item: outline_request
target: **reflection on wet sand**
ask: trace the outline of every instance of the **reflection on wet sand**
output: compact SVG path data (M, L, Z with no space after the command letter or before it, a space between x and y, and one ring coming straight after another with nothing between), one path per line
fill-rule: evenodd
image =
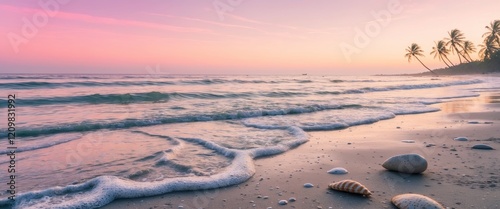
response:
M449 102L441 103L440 107L441 111L445 112L446 113L455 113L472 112L476 112L483 111L485 108L485 104L489 106L488 104L492 104L496 105L500 104L500 93L493 93L482 96L471 98L469 98L461 100L457 100L453 102Z
M487 97L488 101L488 103L500 103L500 93L496 93L498 94L494 94Z

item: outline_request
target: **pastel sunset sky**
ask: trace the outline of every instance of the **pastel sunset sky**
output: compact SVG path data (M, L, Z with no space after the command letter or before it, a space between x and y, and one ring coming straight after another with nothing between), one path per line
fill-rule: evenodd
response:
M433 69L446 66L429 54L435 41L443 39L451 29L458 28L476 45L481 44L486 25L499 17L500 0L471 1L467 0L443 0L439 1L423 0L354 0L348 1L314 0L146 0L142 1L112 0L89 1L77 0L0 0L0 73L121 73L144 74L149 72L152 68L162 73L188 74L295 74L300 73L354 75L385 73L408 73L426 71L418 62L408 63L404 56L406 47L415 42L421 46L426 55L421 60ZM458 63L458 56L450 56L453 62ZM472 57L478 59L477 52Z

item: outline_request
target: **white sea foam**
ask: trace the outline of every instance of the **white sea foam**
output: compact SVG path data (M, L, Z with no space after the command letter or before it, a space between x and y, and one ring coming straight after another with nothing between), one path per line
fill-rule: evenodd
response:
M113 176L103 176L97 177L80 184L70 185L63 187L55 187L43 190L24 193L18 195L13 206L15 208L84 208L92 208L101 207L116 199L123 198L132 198L157 195L177 191L197 190L218 188L243 183L256 173L253 158L282 153L307 141L307 134L297 127L290 127L289 132L295 135L297 139L273 146L248 150L237 150L227 148L206 140L195 138L183 138L182 140L187 142L199 144L220 154L233 158L232 164L227 167L225 171L211 176L169 178L161 181L149 182L137 182ZM0 200L0 205L9 205L13 202L7 199Z
M352 126L373 123L382 120L393 118L395 117L394 113L377 108L360 108L353 111L345 109L338 110L324 111L312 113L296 115L276 116L261 118L252 118L243 120L242 122L245 126L266 129L284 129L288 127L293 126L301 128L302 130L309 131L332 130L346 128Z
M162 172L143 182L116 176L99 176L82 182L77 178L70 180L82 183L36 191L31 191L18 195L14 208L93 208L103 206L116 199L149 196L179 191L217 188L242 183L249 179L255 173L254 158L278 154L307 142L308 134L304 131L329 130L370 123L392 118L401 114L411 114L435 111L440 110L426 105L463 97L478 96L465 88L459 92L437 91L430 97L427 90L417 90L472 84L476 90L487 89L489 84L482 86L484 79L466 80L456 80L452 78L446 78L436 81L425 78L413 78L406 80L387 78L373 78L352 80L343 78L330 82L333 78L312 78L306 81L287 80L291 82L276 82L275 79L259 78L257 82L241 82L230 79L219 80L200 77L195 85L175 86L183 93L175 96L185 96L165 103L141 103L145 100L126 104L100 105L77 104L73 109L66 107L64 116L77 110L71 117L64 118L38 117L39 112L50 115L49 109L36 106L26 108L26 115L35 115L37 120L26 119L29 123L18 133L30 136L86 131L98 132L102 129L133 129L153 137L172 138L171 142L176 144L167 148L154 144L158 149L151 152L147 151L146 157L138 156L136 160L148 162L152 167L138 167L138 175L163 169L169 166L194 169L181 177L164 176ZM222 163L203 167L217 166L216 172L202 172L196 164L207 162L184 163L181 157L187 157L185 151L189 149L199 151L201 158L214 153ZM21 147L20 151L27 151L50 147L77 139L59 138L45 141L41 140ZM124 88L84 87L89 92L115 92L120 95L127 95L134 92ZM80 120L80 111L89 112L106 112L110 114L105 117L92 120ZM204 84L226 83L218 86L218 93L206 92ZM24 90L25 99L35 98L40 92L35 89L33 94ZM48 97L58 95L60 91L43 90ZM75 88L74 92L69 89L64 97L69 97L84 88ZM137 89L145 92L158 91L158 87L152 84L149 90ZM12 204L8 199L1 199L0 206ZM129 113L124 120L122 114ZM99 169L99 165L88 170ZM122 172L117 169L110 172ZM183 82L177 79L174 83ZM133 175L135 172L125 171Z

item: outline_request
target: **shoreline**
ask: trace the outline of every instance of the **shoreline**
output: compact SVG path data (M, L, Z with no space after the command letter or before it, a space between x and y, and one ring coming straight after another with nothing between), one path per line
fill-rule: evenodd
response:
M422 77L452 77L471 76L476 76L495 77L500 77L500 72L496 72L480 73L476 72L460 74L461 73L453 74L438 74L438 76L436 76L432 74L429 72L424 72L420 73L402 74L376 74L372 76L390 76L388 77L397 76L403 76ZM439 73L439 71L436 72Z
M395 118L371 124L356 126L341 130L309 132L310 141L294 149L282 154L255 160L256 174L243 184L211 190L178 192L143 198L116 200L102 208L114 209L122 208L307 208L396 208L389 202L394 195L411 192L429 196L447 207L454 208L498 208L500 171L498 151L500 139L500 103L497 93L485 93L478 97L468 98L433 105L441 108L441 111L414 115L400 115ZM386 171L381 165L390 156L406 153L417 153L425 157L430 165L422 175L409 175ZM366 186L374 193L370 198L330 190L326 187L330 182L353 178ZM333 175L326 172L333 167L345 167L350 173L342 175ZM471 150L471 145L481 143L492 146L497 150ZM287 200L293 197L296 201L283 206L277 204L279 200ZM472 141L460 142L452 139L461 136L468 137ZM315 187L305 188L304 183L312 183ZM400 140L415 140L415 143L404 143ZM425 147L429 142L437 145L432 147Z

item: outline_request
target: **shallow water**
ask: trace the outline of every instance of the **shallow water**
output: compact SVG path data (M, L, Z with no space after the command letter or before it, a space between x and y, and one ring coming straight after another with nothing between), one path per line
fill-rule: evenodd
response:
M440 111L429 104L467 97L475 97L488 89L499 89L500 79L491 77L443 78L319 76L176 76L154 77L147 75L2 75L0 86L5 94L16 94L16 162L17 194L21 193L15 207L23 208L85 206L105 205L117 197L147 196L166 192L189 189L214 188L243 182L254 173L253 158L284 152L307 141L307 131L334 130L393 118L397 115ZM9 162L6 156L7 141L3 139L0 143L0 153L6 157L0 159L0 166L6 168ZM0 204L9 204L7 192L3 188L0 192ZM7 100L3 97L0 101L0 112L7 113ZM8 179L1 178L0 185L6 185ZM0 125L6 127L6 120L1 120Z

